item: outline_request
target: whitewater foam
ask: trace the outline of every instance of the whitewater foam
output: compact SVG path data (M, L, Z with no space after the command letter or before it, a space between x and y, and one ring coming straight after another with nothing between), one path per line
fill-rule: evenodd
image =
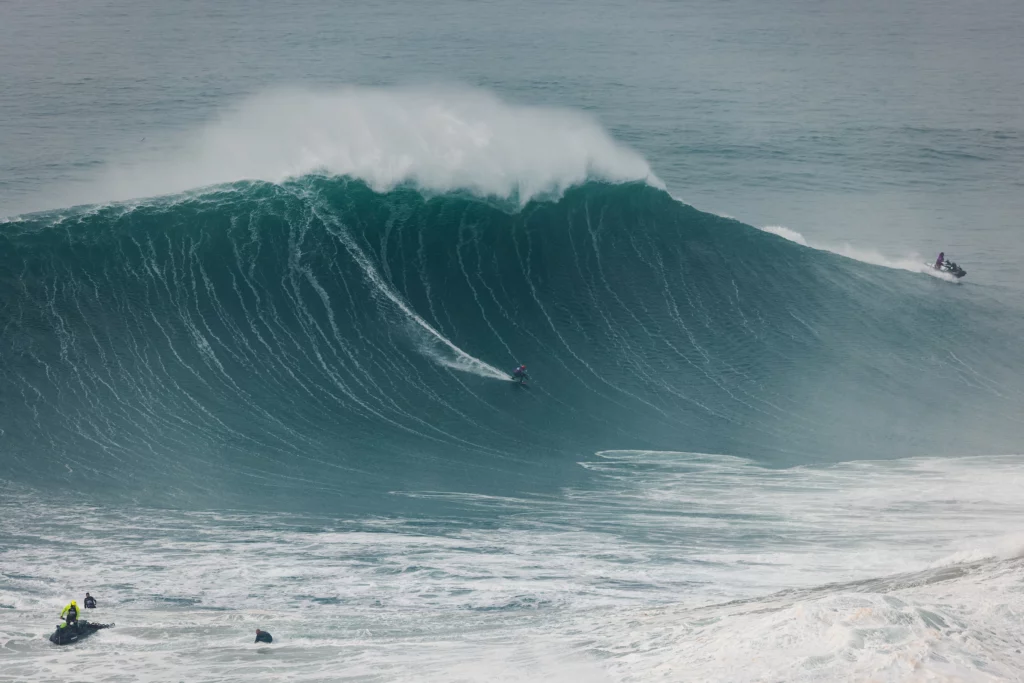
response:
M440 681L526 680L645 681L655 678L719 681L805 680L1011 680L1022 664L1020 558L929 567L943 549L1015 526L1023 508L1017 483L1024 469L1022 456L871 461L770 470L731 456L645 451L604 451L586 463L601 485L566 488L558 495L509 497L408 491L424 500L435 497L459 509L456 525L442 517L337 519L289 515L82 507L74 520L63 519L51 497L12 485L4 491L0 554L6 573L0 584L0 603L12 611L0 626L0 643L8 643L5 673L19 680L65 680L65 668L47 668L55 655L42 644L66 598L89 587L119 627L75 649L82 666L96 671L115 666L126 680L277 680L282 660L252 654L252 628L272 627L277 655L286 658L292 681L318 681L342 666L351 678ZM79 560L53 576L49 547L56 536Z
M943 567L960 564L994 560L1011 560L1024 558L1024 533L1011 533L1000 537L983 539L972 539L963 542L965 547L935 562L932 567Z
M450 85L392 88L350 87L335 90L275 89L260 93L225 111L202 128L167 141L159 159L126 158L111 161L96 182L72 192L67 203L91 203L176 194L195 188L247 180L278 182L312 173L324 173L361 179L379 192L407 183L432 194L459 190L526 203L530 198L560 195L564 190L591 179L614 182L643 181L664 188L642 156L614 140L593 117L569 109L511 104L484 90Z

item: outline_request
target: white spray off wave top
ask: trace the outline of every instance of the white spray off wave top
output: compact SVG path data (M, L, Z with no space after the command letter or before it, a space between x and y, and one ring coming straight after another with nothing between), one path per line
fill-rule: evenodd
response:
M188 190L246 180L278 182L316 172L358 178L382 193L404 183L432 193L467 191L486 197L513 198L524 204L534 197L559 195L569 188L593 179L613 182L642 181L664 188L643 157L612 139L596 120L582 113L564 109L509 104L483 90L447 86L394 88L351 87L339 90L275 89L250 98L171 146L158 162L137 160L112 164L84 199L95 203L97 195L112 201L182 193ZM510 375L461 349L423 319L382 279L370 262L348 238L345 242L377 293L408 322L421 353L448 369L508 381ZM337 234L347 238L341 225Z
M194 188L244 180L282 181L315 172L360 178L377 191L385 191L407 182L432 193L462 190L493 197L516 197L523 203L539 195L558 194L591 178L613 182L642 181L664 188L641 155L615 141L596 120L583 113L559 108L512 105L480 89L445 86L393 88L352 87L330 91L279 89L253 96L189 136L159 163L114 164L100 180L100 194L114 200L179 193Z

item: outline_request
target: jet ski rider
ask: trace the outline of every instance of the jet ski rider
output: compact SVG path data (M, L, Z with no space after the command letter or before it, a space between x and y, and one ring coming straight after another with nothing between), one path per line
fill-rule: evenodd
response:
M60 626L61 628L75 624L77 625L77 620L79 612L76 600L72 600L61 612L61 618L65 620L65 624Z
M944 256L944 252L940 252L936 261L933 267L937 270L940 270L945 260Z

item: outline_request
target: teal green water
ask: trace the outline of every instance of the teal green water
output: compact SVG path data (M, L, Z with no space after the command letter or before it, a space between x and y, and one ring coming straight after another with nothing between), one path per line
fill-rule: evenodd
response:
M5 460L14 479L106 498L116 495L187 507L205 506L308 508L378 509L386 491L429 486L485 493L560 486L580 455L615 448L730 453L773 466L852 459L1012 451L1022 438L1020 376L1002 372L1019 361L1020 319L1003 320L1004 303L982 288L850 260L681 205L661 190L641 184L581 186L558 199L502 208L469 197L426 198L413 189L380 194L360 182L311 176L280 185L247 182L186 198L31 216L7 225L2 241L4 307L10 314L3 343ZM527 362L534 379L525 389L506 381L518 362Z

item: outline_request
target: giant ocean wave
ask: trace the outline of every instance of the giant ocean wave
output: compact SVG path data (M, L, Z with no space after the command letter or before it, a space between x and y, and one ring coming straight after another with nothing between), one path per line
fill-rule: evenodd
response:
M280 183L240 182L185 196L24 217L5 225L0 239L4 466L13 478L41 485L69 481L155 500L259 496L286 505L413 487L473 490L507 485L542 486L580 455L614 447L729 453L779 465L855 458L1011 450L1020 433L1020 381L998 373L1016 354L1012 328L1001 328L981 297L930 278L875 267L814 250L681 204L659 189L640 183L585 183L555 200L533 200L521 208L461 195L426 196L411 188L378 192L360 180L314 175ZM511 385L502 373L518 362L527 362L535 381L527 390Z
M641 156L616 142L592 119L571 111L511 106L481 92L455 89L352 89L331 93L282 91L254 98L228 112L159 164L140 160L113 166L84 192L94 201L157 196L25 215L0 224L0 441L5 477L37 486L77 485L80 491L183 506L221 504L296 507L356 500L360 510L394 489L489 491L559 486L580 457L611 448L726 453L774 466L848 459L1014 451L1024 430L1019 413L1023 382L1002 370L1019 363L1019 326L986 292L843 258L687 206L669 195ZM505 371L526 362L535 381L525 389L508 383Z

